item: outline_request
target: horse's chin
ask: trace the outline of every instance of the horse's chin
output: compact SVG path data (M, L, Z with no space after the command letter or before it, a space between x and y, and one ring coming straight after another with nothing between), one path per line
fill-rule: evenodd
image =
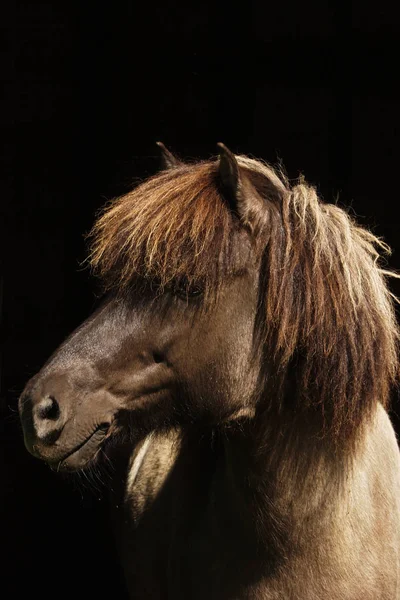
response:
M99 455L102 446L109 433L110 428L110 424L104 424L100 426L85 439L78 444L72 447L70 451L63 455L63 456L46 460L52 470L59 471L76 471L84 468L95 462Z

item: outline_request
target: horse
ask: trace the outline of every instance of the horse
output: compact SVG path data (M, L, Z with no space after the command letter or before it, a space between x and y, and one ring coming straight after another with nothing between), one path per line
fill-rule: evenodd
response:
M115 457L121 504L115 500L115 530L131 599L290 600L400 600L400 455L387 404L397 379L399 331L387 278L392 274L380 260L391 249L335 203L324 203L303 176L291 183L281 168L233 152L220 143L217 157L192 163L183 163L160 143L164 169L105 206L90 232L88 260L105 291L99 306L60 346L20 395L19 408L27 450L58 471L84 471Z

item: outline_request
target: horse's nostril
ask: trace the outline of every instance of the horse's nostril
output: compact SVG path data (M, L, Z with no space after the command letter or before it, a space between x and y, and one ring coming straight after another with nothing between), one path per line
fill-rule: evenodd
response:
M155 363L159 363L163 362L164 359L162 354L161 353L156 351L156 352L153 353L153 358Z
M40 401L40 402L36 407L36 417L43 420L47 419L51 420L55 420L59 418L60 414L60 409L58 403L54 397L49 396L44 399Z

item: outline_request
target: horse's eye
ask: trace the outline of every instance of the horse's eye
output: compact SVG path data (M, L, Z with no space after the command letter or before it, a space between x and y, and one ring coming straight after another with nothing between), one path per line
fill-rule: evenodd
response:
M203 291L200 287L196 286L192 287L187 290L187 295L190 297L196 297L202 295Z
M175 295L183 299L194 298L202 295L203 291L201 287L197 285L191 284L185 280L181 280L174 285L172 290Z

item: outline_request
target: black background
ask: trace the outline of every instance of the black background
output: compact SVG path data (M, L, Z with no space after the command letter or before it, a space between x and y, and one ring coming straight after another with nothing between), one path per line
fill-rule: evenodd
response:
M372 8L359 0L345 7L321 1L308 3L222 2L188 4L152 2L74 3L23 2L11 5L2 24L2 53L3 107L0 115L2 130L1 224L2 292L3 308L0 455L0 543L2 548L0 590L8 598L28 590L44 599L55 597L125 597L110 531L106 524L107 505L94 490L82 493L76 483L63 480L25 451L15 405L25 382L70 331L90 313L94 300L95 283L79 264L85 256L84 234L90 228L95 212L105 201L128 190L136 181L154 173L160 164L155 141L160 139L183 158L206 158L216 153L216 143L223 140L234 152L251 154L273 162L281 158L291 179L301 172L317 186L325 201L338 197L366 225L385 238L394 251L388 266L400 269L400 243L397 211L399 121L397 82L398 23L392 6L381 1ZM399 295L400 288L396 281L391 288ZM392 416L399 431L395 410Z

